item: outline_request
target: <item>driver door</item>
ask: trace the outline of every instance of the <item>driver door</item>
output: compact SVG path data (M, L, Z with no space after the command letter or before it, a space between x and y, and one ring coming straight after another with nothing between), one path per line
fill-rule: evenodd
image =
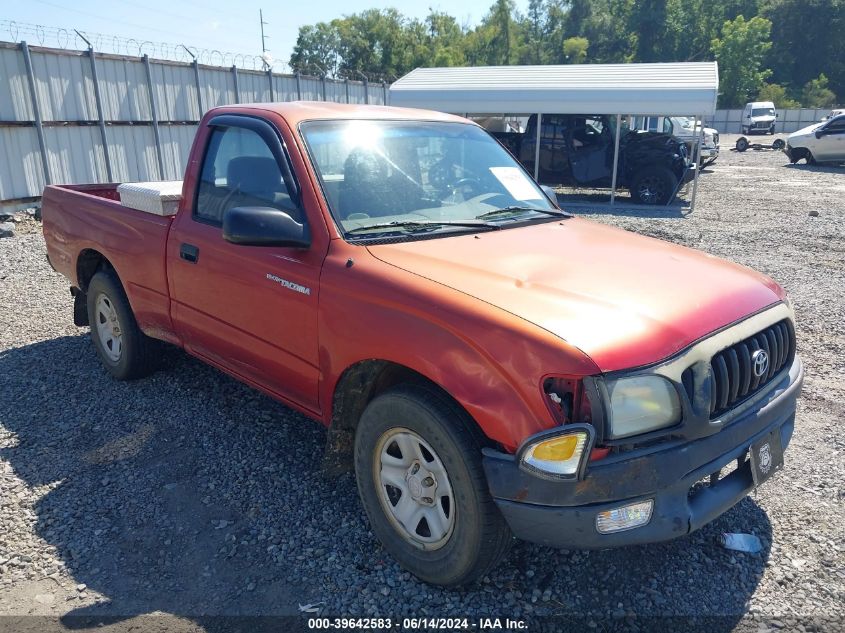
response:
M174 322L188 351L297 405L313 411L318 411L318 360L317 311L320 268L324 254L312 245L311 249L238 245L223 240L222 221L227 209L246 206L265 206L287 211L296 221L308 223L301 205L290 194L278 162L278 155L287 156L277 131L266 122L252 117L226 116L226 125L213 125L209 131L196 194L189 211L186 207L176 216L168 241L168 273Z
M612 138L607 127L607 121L601 117L590 116L577 118L570 135L572 174L577 184L586 184L599 183L610 179L612 174L612 165L609 159L611 155L608 150L612 151Z
M816 159L822 161L838 161L845 160L845 116L830 121L821 131L822 133L821 138L815 139L815 149L812 151Z

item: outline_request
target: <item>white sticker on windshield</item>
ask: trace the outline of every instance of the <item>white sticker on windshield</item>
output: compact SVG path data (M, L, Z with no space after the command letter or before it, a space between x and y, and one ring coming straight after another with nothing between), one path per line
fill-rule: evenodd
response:
M525 200L535 200L542 199L542 197L530 180L518 167L491 167L490 170L493 174L503 185L514 199L522 201Z

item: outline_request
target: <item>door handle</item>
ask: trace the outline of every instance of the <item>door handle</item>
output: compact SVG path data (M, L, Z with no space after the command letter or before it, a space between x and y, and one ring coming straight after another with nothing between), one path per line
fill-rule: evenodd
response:
M196 246L186 243L180 244L180 258L187 261L191 263L197 263L199 254L199 250Z

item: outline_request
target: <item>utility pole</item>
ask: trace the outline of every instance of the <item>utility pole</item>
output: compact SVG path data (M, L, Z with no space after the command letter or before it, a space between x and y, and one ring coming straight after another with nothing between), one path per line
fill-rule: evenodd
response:
M270 70L270 65L267 60L266 40L268 36L265 36L264 30L264 26L269 24L263 20L263 10L261 9L259 10L260 16L260 24L262 44L262 58L265 70Z

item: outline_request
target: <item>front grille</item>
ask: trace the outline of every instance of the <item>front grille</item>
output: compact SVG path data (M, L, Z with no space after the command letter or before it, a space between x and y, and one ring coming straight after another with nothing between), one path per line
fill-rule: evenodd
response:
M711 417L719 416L762 388L794 358L795 350L795 335L791 323L785 319L738 343L717 353L711 360L711 370L710 409ZM768 358L768 368L758 376L754 368L758 350L765 352Z

